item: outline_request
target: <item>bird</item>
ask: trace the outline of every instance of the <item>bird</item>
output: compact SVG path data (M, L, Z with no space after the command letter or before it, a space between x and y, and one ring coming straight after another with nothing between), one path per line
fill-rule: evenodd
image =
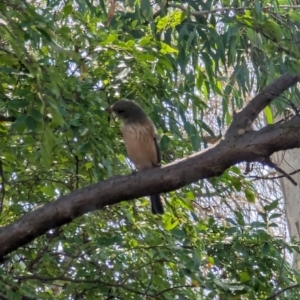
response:
M122 99L117 101L107 108L108 112L118 117L122 122L121 130L123 139L128 156L135 166L138 172L139 171L152 168L159 167L161 163L161 157L160 150L157 139L157 131L155 125L140 106L134 101L126 99ZM164 214L164 210L161 199L160 194L150 195L151 207L152 214Z

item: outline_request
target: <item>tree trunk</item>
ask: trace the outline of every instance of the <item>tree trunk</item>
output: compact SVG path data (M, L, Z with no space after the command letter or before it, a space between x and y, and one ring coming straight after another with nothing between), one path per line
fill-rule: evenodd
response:
M300 241L300 172L290 176L297 182L297 186L293 185L291 181L286 178L287 177L280 178L280 182L282 190L284 200L286 216L288 228L289 233L290 237L295 237L298 242ZM289 174L299 169L300 169L300 150L298 149L289 150L278 152L273 155L276 164L282 169ZM300 255L294 252L294 265L296 269L300 270Z

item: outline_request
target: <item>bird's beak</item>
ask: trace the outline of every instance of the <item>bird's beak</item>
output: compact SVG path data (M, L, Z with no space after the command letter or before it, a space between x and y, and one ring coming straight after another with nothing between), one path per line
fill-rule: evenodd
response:
M115 111L114 111L112 106L110 106L105 109L112 117L114 120L116 118L116 114Z
M112 114L113 111L112 106L110 106L106 108L105 111L106 111L111 114Z

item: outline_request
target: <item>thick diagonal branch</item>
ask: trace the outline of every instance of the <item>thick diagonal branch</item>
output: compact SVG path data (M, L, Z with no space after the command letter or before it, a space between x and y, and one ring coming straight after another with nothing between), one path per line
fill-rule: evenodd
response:
M300 116L296 115L289 121L268 126L258 131L251 131L240 134L227 135L212 147L158 169L149 170L126 176L118 176L73 192L26 214L18 220L7 226L0 228L0 258L15 250L19 247L46 233L48 230L67 223L84 214L119 202L153 194L175 190L202 179L220 175L229 167L243 161L262 161L278 151L300 147ZM269 93L259 98L255 97L239 115L249 119L254 118L265 105L271 101L279 90L275 85L275 92L268 88L264 89ZM285 90L292 82L296 82L295 78L293 81L285 80L287 87L280 90ZM235 124L239 125L244 122L237 120Z
M288 73L285 73L271 84L269 85L249 102L242 110L235 114L234 118L227 131L226 136L228 137L233 134L235 134L241 129L247 129L253 122L257 117L261 111L275 99L285 91L295 84L300 81L300 73L294 76Z

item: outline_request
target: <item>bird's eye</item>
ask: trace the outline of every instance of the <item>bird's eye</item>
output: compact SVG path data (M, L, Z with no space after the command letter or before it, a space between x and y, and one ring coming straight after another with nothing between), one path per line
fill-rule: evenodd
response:
M124 113L124 110L118 110L119 115L120 114Z

